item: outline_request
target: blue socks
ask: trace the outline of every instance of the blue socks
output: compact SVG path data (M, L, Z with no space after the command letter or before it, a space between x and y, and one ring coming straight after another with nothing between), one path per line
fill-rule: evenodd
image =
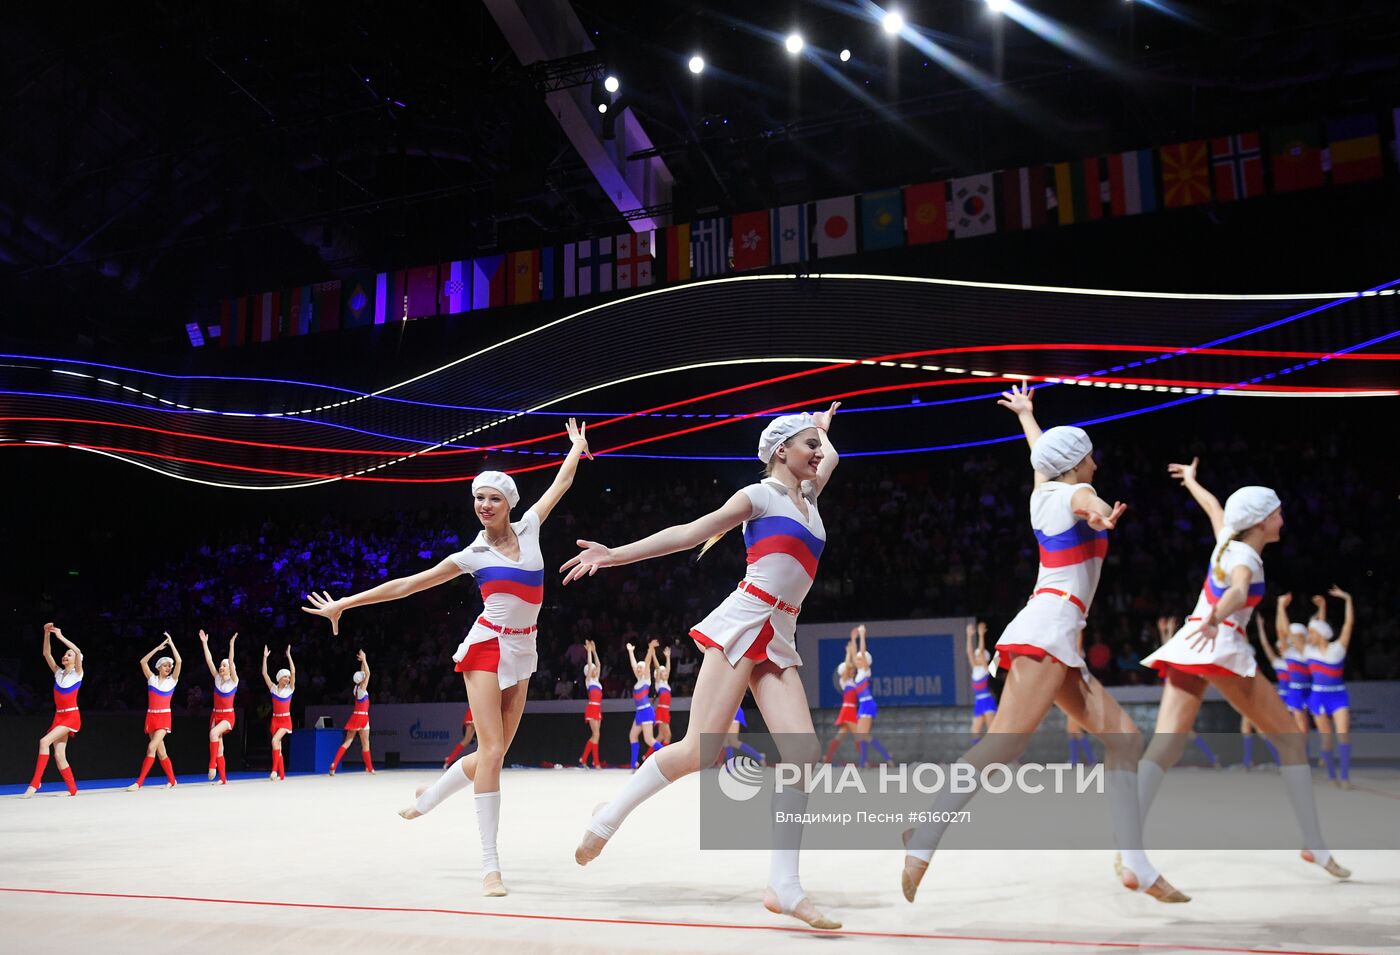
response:
M630 743L631 755L630 762L631 768L636 769L639 764L638 759L640 747L640 744L637 740Z
M757 762L763 762L766 758L765 754L760 752L743 742L739 742L738 749L742 752L748 755Z
M1337 777L1337 768L1333 750L1330 748L1323 748L1322 753L1323 759L1325 763L1329 780L1335 780Z
M659 740L655 740L651 748L651 752L655 753L661 749L663 745Z
M1194 739L1194 743L1204 754L1211 765L1218 765L1218 760L1215 754L1201 736L1196 735Z
M1246 770L1250 768L1252 764L1253 751L1254 745L1254 733L1244 734L1243 741L1243 765Z
M878 739L872 735L869 742L881 755L884 761L893 762L892 758L889 753Z
M1267 747L1276 763L1280 766L1282 765L1280 756L1276 748L1272 742L1265 737L1261 739L1266 747Z
M1078 738L1074 736L1068 736L1069 756L1070 766L1076 766L1080 763L1079 754Z
M1351 751L1351 744L1348 742L1339 742L1338 749L1340 764L1340 780L1349 780L1349 775Z

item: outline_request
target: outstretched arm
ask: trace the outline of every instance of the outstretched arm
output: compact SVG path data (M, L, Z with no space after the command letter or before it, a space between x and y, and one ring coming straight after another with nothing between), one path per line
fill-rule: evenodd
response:
M52 656L51 649L51 634L55 626L51 623L46 623L43 627L43 641L42 654L48 666L53 673L58 673L59 667Z
M265 644L262 659L262 668L261 672L266 685L270 692L276 687L269 675L268 668L268 659L270 652L269 648Z
M977 644L978 658L981 659L986 652L986 636L988 629L987 624L983 621L979 621L977 625Z
M976 630L976 623L970 623L966 625L965 638L965 655L970 668L975 666L977 661L974 651L975 646L974 642Z
M1354 604L1351 594L1334 585L1327 591L1330 595L1344 600L1345 606L1343 624L1338 639L1344 649L1348 648L1354 625Z
M166 634L169 647L174 660L174 664L172 672L172 678L178 681L182 670L182 658L172 639L168 634Z
M1265 625L1261 616L1255 614L1255 620L1257 633L1260 645L1263 649L1266 656L1272 666L1276 666L1280 659L1274 650L1267 636Z
M1033 448L1043 432L1035 418L1033 407L1033 389L1023 382L1019 385L1013 385L1011 390L1003 393L997 403L1016 414L1026 436L1029 446ZM1034 481L1038 485L1050 479L1036 471Z
M356 607L403 598L446 582L458 576L462 571L450 557L444 559L432 568L412 575L388 581L360 593L337 599L330 596L328 592L307 594L307 599L312 606L302 608L305 612L324 617L331 621L333 635L338 635L338 622L344 611Z
M229 641L228 659L230 667L230 677L234 682L238 682L238 677L235 658L235 645L238 634L235 632Z
M634 674L639 665L639 661L635 654L635 648L633 644L629 643L626 646L630 665Z
M752 501L740 490L718 509L688 524L674 525L641 540L614 548L584 540L576 541L583 551L562 565L560 570L565 573L564 584L585 576L591 576L603 567L620 566L675 553L693 548L717 534L722 534L746 520L752 512Z
M1200 457L1193 457L1190 464L1171 463L1168 467L1170 475L1180 481L1207 515L1211 523L1213 534L1218 535L1224 524L1224 512L1219 500L1199 483L1196 476Z
M1111 507L1088 487L1080 487L1071 497L1071 509L1074 515L1084 520L1096 531L1107 531L1115 528L1118 521L1126 510L1126 504L1116 501Z
M1288 593L1281 593L1276 600L1275 629L1280 640L1286 640L1289 648L1298 649L1292 635L1288 608L1292 599L1292 595Z
M648 674L654 674L658 664L656 650L659 642L654 639L648 641L647 651L645 659Z
M857 654L858 658L863 659L868 657L868 650L866 642L867 627L863 624L859 624L855 629L855 633L857 640ZM865 666L869 667L868 659Z
M361 684L361 688L367 693L371 674L366 655L364 651L360 650L357 655L360 665L360 672L364 675Z
M814 489L814 493L819 496L826 485L839 462L839 455L830 440L829 433L834 415L840 406L840 402L834 402L826 412L821 412L814 416L815 422L822 448L823 456L818 466Z
M218 672L213 660L211 652L208 645L208 635L206 631L200 629L198 633L207 667L217 686L218 678Z
M295 691L296 677L296 667L293 659L290 644L286 649L286 655L288 664L288 668L290 672L289 689Z
M580 458L586 455L591 460L585 433L586 425L577 425L574 418L569 418L566 425L571 448L562 463L551 485L531 508L543 523L571 486L575 475Z

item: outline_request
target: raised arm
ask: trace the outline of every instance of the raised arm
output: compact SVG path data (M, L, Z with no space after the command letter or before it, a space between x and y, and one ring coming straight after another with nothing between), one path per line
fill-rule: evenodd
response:
M986 635L989 628L984 620L977 623L977 650L979 659L984 659L986 654Z
M626 648L628 655L630 665L635 678L635 673L640 661L637 658L635 654L635 646L630 643L626 644Z
M174 659L174 664L171 675L173 679L178 680L182 671L182 658L172 639L168 633L166 633L167 641Z
M1265 625L1261 616L1257 614L1254 616L1259 642L1271 666L1275 666L1281 659L1274 650L1268 638Z
M1354 625L1354 603L1351 595L1334 584L1327 592L1332 596L1344 600L1345 608L1343 621L1338 640L1344 649L1348 648Z
M81 677L83 673L83 653L77 645L65 637L60 628L49 624L51 634L73 651L75 655L75 672Z
M292 654L290 644L286 649L286 655L288 664L288 668L290 672L289 685L289 689L294 691L296 683L296 669Z
M1327 622L1327 608L1325 596L1315 595L1311 598L1315 611L1312 619L1325 623Z
M654 676L658 664L656 652L659 643L655 638L648 641L645 662L648 674Z
M238 682L238 677L235 658L235 645L238 634L236 631L229 640L228 660L230 665L230 677L234 682Z
M50 622L43 625L43 638L42 653L45 660L52 673L58 673L59 667L52 656L51 649L51 634L54 629L54 624Z
M866 660L866 668L869 669L868 650L866 640L867 629L864 624L860 624L855 629L855 635L857 639L857 658Z
M200 640L204 658L208 669L217 686L218 678L218 670L213 660L211 652L208 645L208 634L201 628L198 632L198 636Z
M446 582L461 574L461 570L449 556L430 569L411 575L388 581L362 592L342 598L332 598L328 592L306 594L311 605L302 608L305 612L327 618L331 622L333 635L338 635L338 622L344 611L356 607L403 598Z
M1033 448L1043 432L1035 418L1033 408L1033 389L1023 382L1019 385L1013 385L1011 390L1003 393L997 403L1015 413L1027 439L1029 446ZM1034 479L1036 486L1050 479L1036 471Z
M816 414L814 420L821 443L823 456L818 466L814 489L815 494L819 496L826 485L839 462L839 455L830 440L829 433L834 415L840 406L840 402L834 402L827 411Z
M664 651L664 662L665 678L668 683L671 673L671 661L672 649L669 645Z
M367 692L369 685L371 673L365 652L361 649L356 655L360 663L360 672L364 675L361 684L361 688Z
M674 525L641 540L614 548L586 540L576 541L583 551L562 565L560 570L565 573L564 584L585 576L591 576L603 567L620 566L688 550L716 535L724 533L748 519L752 511L751 499L740 490L718 509L688 524Z
M1199 483L1197 476L1199 457L1193 457L1190 464L1171 463L1168 467L1170 475L1181 482L1191 494L1193 498L1207 515L1210 520L1213 534L1218 535L1224 523L1224 512L1219 500Z
M552 483L530 509L535 512L542 524L572 485L580 458L586 456L592 461L586 438L586 425L577 425L574 418L569 418L566 425L571 447L564 459Z
M978 659L975 654L975 646L974 642L976 630L976 623L970 623L966 625L965 638L965 654L969 667L975 667Z
M1289 647L1296 649L1291 630L1291 623L1288 613L1288 608L1292 600L1292 595L1288 593L1281 593L1276 600L1275 629L1280 640L1286 640Z
M263 678L268 690L271 691L275 689L275 684L270 677L268 671L268 658L270 654L269 649L265 644L262 657L262 667L261 671Z
M170 639L167 633L164 640L146 654L140 661L140 667L148 682L154 675L149 666L149 660L153 655L166 646Z

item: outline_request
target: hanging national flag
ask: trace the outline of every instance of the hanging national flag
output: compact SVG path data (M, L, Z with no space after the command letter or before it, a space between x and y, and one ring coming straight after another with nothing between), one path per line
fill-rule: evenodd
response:
M1075 223L1077 207L1082 207L1082 200L1077 202L1075 196L1076 184L1071 163L1063 162L1054 165L1054 191L1056 219L1061 226Z
M541 296L544 301L551 301L573 295L576 278L573 272L574 265L573 248L570 244L563 246L548 246L542 249L540 269L541 281ZM567 249L567 269L565 264Z
M665 227L663 252L665 260L665 275L667 281L686 281L692 276L691 260L692 255L691 228L689 222Z
M1165 208L1179 208L1209 202L1210 196L1207 147L1205 141L1197 140L1161 147L1160 151L1163 189L1163 204Z
M1325 176L1323 171L1320 132L1316 124L1309 123L1295 126L1269 129L1268 140L1274 192L1281 193L1319 187L1325 184Z
M653 284L653 260L654 252L653 231L649 229L634 233L629 232L617 237L616 244L616 288L621 289L629 289L645 287Z
M952 231L955 237L961 238L996 232L996 214L993 176L990 172L975 176L952 179Z
M807 261L810 257L810 223L809 208L807 204L780 206L769 211L771 248L773 265L787 265Z
M942 180L906 186L904 190L904 203L906 211L907 244L912 245L944 241L948 238L949 220L949 207L946 182Z
M346 328L360 327L371 324L374 320L375 311L374 302L376 283L374 274L363 274L354 276L346 280L342 296L342 326Z
M1326 121L1331 164L1331 177L1333 185L1381 179L1382 167L1380 143L1375 116L1368 114Z
M576 243L577 294L581 296L612 290L614 263L613 238L609 236L596 239L589 239Z
M478 257L472 260L471 303L472 310L500 307L505 305L507 301L506 259L504 255L490 255Z
M1224 202L1259 196L1265 192L1262 153L1258 132L1246 132L1230 136L1213 138L1210 142L1211 159L1216 201Z
M374 324L379 325L406 319L406 303L403 291L403 272L378 272L375 278L374 309Z
M259 295L257 299L256 342L266 342L274 340L278 337L280 321L281 292L267 292Z
M438 315L452 315L468 312L471 308L471 260L456 260L439 264L439 292Z
M815 202L813 226L813 245L816 258L832 257L855 254L857 250L857 240L855 222L855 195L830 199Z
M246 321L247 309L246 296L220 300L219 315L220 329L219 340L220 348L228 348L244 344L246 340Z
M312 329L314 314L313 294L310 286L304 286L282 291L282 311L281 334L287 337L307 335Z
M860 195L862 235L861 246L862 250L876 250L904 246L904 213L902 192L898 189L888 189Z
M696 279L726 274L730 267L728 220L722 217L701 220L691 225L691 235L693 274Z
M733 249L733 267L735 272L767 267L772 264L770 224L770 212L765 210L734 215L731 220L731 230Z
M1102 219L1104 212L1104 204L1109 198L1109 185L1103 161L1100 157L1092 157L1083 160L1078 164L1085 212L1084 219L1091 221Z
M526 304L539 301L540 293L540 250L534 249L509 253L507 263L507 299L510 304Z
M1042 165L1002 171L1002 192L1000 204L1003 224L1006 229L1015 231L1044 227L1047 223L1046 167Z
M1112 154L1107 157L1110 211L1113 216L1126 216L1155 211L1156 203L1154 156L1151 150L1143 149Z
M436 264L416 267L405 270L404 285L405 307L404 313L406 317L412 319L438 315L438 268Z
M339 280L331 280L313 285L313 306L314 316L311 331L320 332L338 330L341 322L341 306L342 284Z

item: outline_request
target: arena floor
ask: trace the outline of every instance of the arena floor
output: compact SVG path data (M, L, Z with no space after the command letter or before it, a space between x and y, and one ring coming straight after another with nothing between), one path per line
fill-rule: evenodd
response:
M293 777L281 784L245 778L220 788L199 783L132 793L91 788L73 800L52 784L32 800L0 798L0 949L11 951L291 951L712 953L744 950L850 952L1066 953L1095 951L1323 953L1400 952L1400 851L1338 851L1355 878L1340 884L1287 852L1154 852L1154 861L1195 898L1188 906L1164 906L1116 887L1107 852L943 852L912 906L898 892L899 852L806 852L803 883L817 902L846 925L839 933L815 933L763 910L758 902L767 874L766 852L700 852L695 823L699 786L677 784L641 808L599 859L582 870L571 856L590 807L617 790L624 771L509 771L499 844L510 897L480 898L477 839L470 795L464 793L423 819L406 823L395 814L430 771ZM1376 771L1357 775L1357 792L1317 788L1322 816L1361 810L1400 825L1400 773ZM1245 811L1265 791L1277 797L1276 774L1221 774L1216 811Z

